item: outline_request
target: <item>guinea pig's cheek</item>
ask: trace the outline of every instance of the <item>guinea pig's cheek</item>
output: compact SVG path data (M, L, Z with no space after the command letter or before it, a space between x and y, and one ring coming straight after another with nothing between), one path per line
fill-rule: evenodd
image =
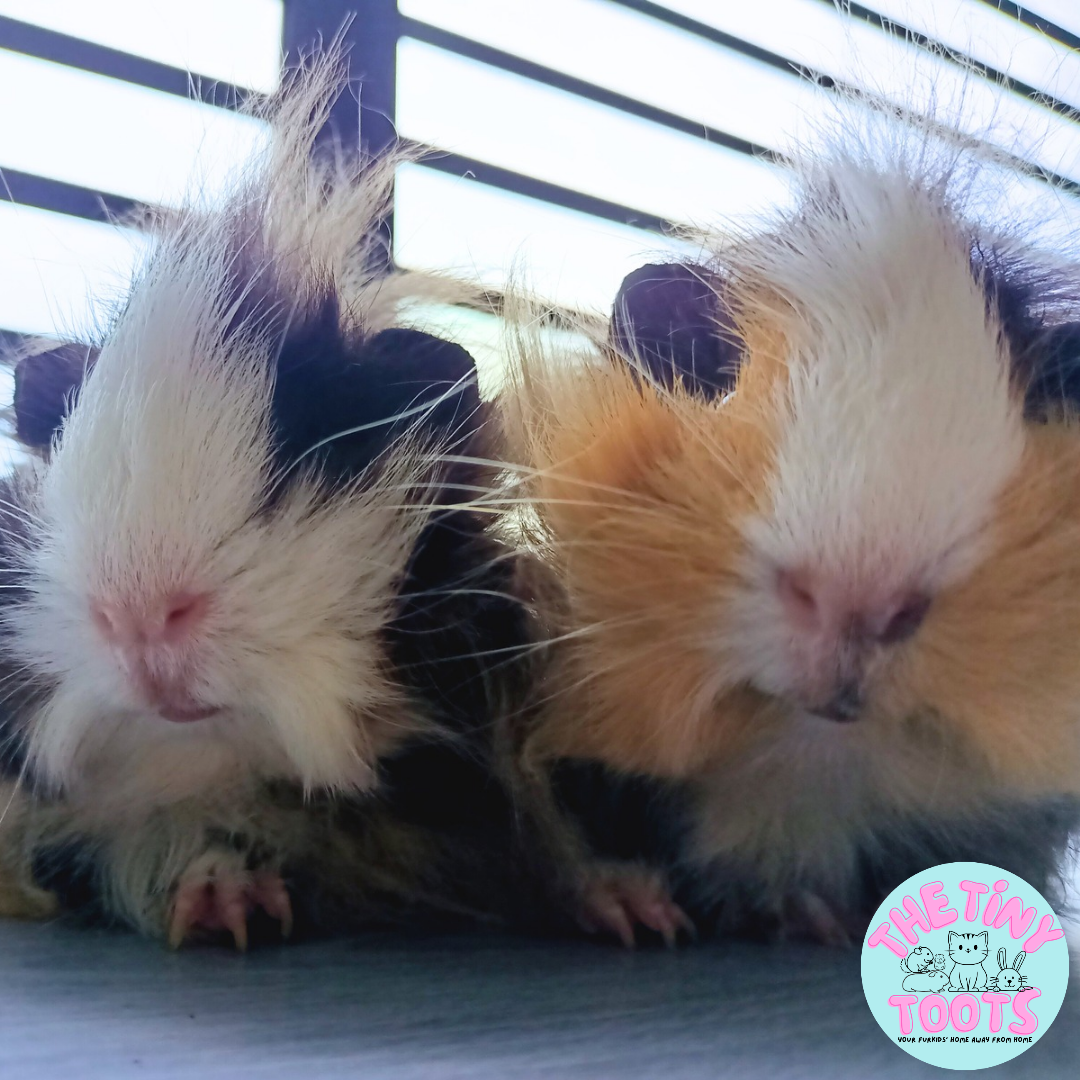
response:
M888 663L881 664L875 672L869 687L870 713L884 723L892 724L915 722L919 726L938 716L941 705L932 691L933 681L924 679L920 666L904 659L890 657Z
M718 663L731 668L733 680L749 683L764 693L781 694L788 688L792 666L792 651L797 644L791 634L785 633L778 605L768 588L768 572L753 568L736 570L737 587L724 589L718 596L712 610L712 631L709 635Z

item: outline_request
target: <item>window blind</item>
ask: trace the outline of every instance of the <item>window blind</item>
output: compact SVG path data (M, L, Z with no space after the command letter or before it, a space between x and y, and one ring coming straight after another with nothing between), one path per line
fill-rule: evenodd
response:
M101 308L120 292L146 250L146 238L115 222L137 203L169 206L191 191L212 202L233 168L266 136L259 123L230 109L247 93L273 91L280 67L283 6L279 0L0 0L0 189L6 201L0 203L0 330L77 337L98 320Z
M437 151L421 165L403 167L398 184L394 249L398 262L421 269L469 268L495 289L525 266L533 288L560 306L606 310L624 273L679 246L674 234L683 226L739 224L786 197L784 155L834 110L837 89L868 102L925 110L957 107L970 134L1009 149L1032 174L1013 177L1017 200L1053 200L1061 221L1080 223L1080 128L1075 111L1080 105L1080 16L1068 1L1040 0L1031 7L980 0L886 0L838 6L829 0L551 0L516 4L505 0L399 0L395 120L401 134Z

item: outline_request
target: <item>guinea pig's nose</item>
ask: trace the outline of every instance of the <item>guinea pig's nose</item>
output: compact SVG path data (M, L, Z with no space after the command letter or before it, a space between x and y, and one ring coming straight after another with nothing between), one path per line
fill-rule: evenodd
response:
M883 600L860 595L861 590L853 587L842 575L803 569L782 569L777 575L776 588L782 606L793 628L801 634L832 640L895 645L912 638L925 620L931 604L930 598L924 593L916 591L903 592Z
M880 644L888 645L898 644L913 637L925 621L931 605L931 599L923 593L913 592L888 605L883 605L881 610L869 613L864 619L868 631Z
M123 649L142 648L147 646L179 644L190 637L204 619L209 607L208 594L180 591L161 596L147 603L122 603L99 600L92 602L91 611L95 624L109 643Z

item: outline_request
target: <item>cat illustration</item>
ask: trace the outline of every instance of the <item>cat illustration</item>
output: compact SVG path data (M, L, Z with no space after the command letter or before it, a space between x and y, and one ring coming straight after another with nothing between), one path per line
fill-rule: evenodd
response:
M937 992L944 988L949 980L947 975L935 966L936 957L929 948L921 946L914 949L901 962L901 969L909 973L902 982L903 991L911 993Z
M988 957L988 932L978 933L962 933L950 932L948 936L948 954L954 965L951 972L949 985L945 988L951 991L987 990L988 978L983 964Z

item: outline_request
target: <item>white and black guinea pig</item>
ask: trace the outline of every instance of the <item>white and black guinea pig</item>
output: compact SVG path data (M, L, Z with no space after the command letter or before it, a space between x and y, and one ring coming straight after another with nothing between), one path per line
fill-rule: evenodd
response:
M38 881L70 901L174 942L223 931L245 944L250 913L288 928L305 911L318 927L400 912L412 904L481 907L480 883L461 870L456 829L510 829L508 807L485 761L495 708L513 696L507 654L524 632L524 612L507 594L511 561L466 502L488 486L488 434L471 358L460 346L399 325L401 303L432 288L425 281L375 268L392 173L388 166L347 167L339 154L321 162L311 151L341 76L334 61L295 75L267 111L273 142L220 208L170 212L155 223L155 249L112 323L90 347L67 347L23 359L17 370L15 413L19 437L42 453L3 485L1 627L6 696L1 719L5 766L33 796L14 838L34 861Z
M681 789L690 804L667 821L668 849L652 856L674 875L677 897L701 925L727 930L804 932L833 943L861 933L878 902L905 877L943 861L976 860L1002 866L1053 894L1070 832L1080 821L1080 477L1080 271L1025 245L1010 225L998 232L969 219L963 200L979 161L917 133L881 148L843 144L804 163L798 207L761 231L718 244L708 265L646 267L623 283L607 345L587 364L569 364L526 345L508 408L524 441L540 550L563 586L562 684L532 738L534 755L591 760L628 776L656 778Z

